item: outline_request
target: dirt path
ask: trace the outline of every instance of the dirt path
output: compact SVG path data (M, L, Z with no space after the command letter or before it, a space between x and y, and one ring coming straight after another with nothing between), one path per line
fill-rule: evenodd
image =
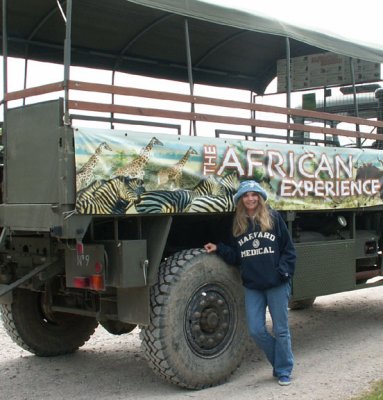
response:
M112 336L100 327L88 343L76 354L54 358L38 358L21 349L10 340L0 322L0 398L9 400L60 399L70 400L91 399L182 399L195 398L206 400L288 399L310 400L347 399L367 389L372 382L383 378L383 353L381 349L383 341L383 288L374 288L355 292L318 298L312 310L291 312L290 317L296 363L293 378L293 384L289 387L280 387L271 376L271 370L264 358L254 346L248 354L240 368L226 384L201 391L187 391L165 383L153 374L141 353L137 329L128 335Z

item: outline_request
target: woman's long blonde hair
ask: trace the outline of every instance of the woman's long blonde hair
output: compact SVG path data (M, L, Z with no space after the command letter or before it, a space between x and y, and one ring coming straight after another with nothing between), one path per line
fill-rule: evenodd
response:
M259 200L253 220L253 224L259 224L262 232L268 231L273 227L273 223L269 208L267 206L262 196L258 194ZM233 234L235 238L245 233L248 229L248 217L245 206L244 207L242 196L238 202L234 219L233 224Z

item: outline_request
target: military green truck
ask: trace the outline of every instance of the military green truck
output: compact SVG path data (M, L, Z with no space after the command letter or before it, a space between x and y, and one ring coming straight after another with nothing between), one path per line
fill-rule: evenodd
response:
M57 0L2 0L2 40L4 98L2 201L0 207L0 308L5 330L18 345L38 356L54 356L75 352L91 337L99 323L112 334L121 335L139 327L144 352L152 369L169 382L194 390L225 382L241 362L248 338L244 322L242 288L236 267L226 265L220 258L203 250L204 242L228 241L234 208L233 197L241 180L254 178L268 191L270 206L281 212L293 237L298 254L291 309L309 307L318 296L382 285L383 192L382 115L380 77L383 50L295 26L237 9L197 1ZM25 59L25 75L17 78L20 90L7 90L16 73L10 66L15 57ZM28 85L29 69L34 62L48 83L38 86ZM43 68L44 63L62 64L62 78L57 83ZM368 111L358 109L358 97L375 84ZM147 76L146 87L119 83L127 76ZM86 67L92 83L71 79L76 67ZM336 108L332 98L351 95L346 111ZM108 71L110 83L92 81L94 71ZM182 89L171 90L173 82L184 82Z

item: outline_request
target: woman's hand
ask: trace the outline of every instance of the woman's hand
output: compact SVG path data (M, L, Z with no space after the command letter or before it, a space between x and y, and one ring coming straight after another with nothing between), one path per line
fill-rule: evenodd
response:
M212 243L208 243L204 245L204 249L205 249L207 253L211 253L216 251L217 249L217 248L216 244Z

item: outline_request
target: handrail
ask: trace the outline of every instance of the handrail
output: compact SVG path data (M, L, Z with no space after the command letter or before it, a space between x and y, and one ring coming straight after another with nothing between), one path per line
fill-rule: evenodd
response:
M128 87L76 81L68 81L68 89L74 91L84 91L161 100L216 106L233 109L237 109L311 118L341 122L377 128L383 128L383 121L374 121L361 118L308 110L258 104L200 96L196 96ZM351 137L361 139L383 140L383 134L371 133L310 125L305 125L301 123L292 123L250 118L227 116L193 112L176 111L144 107L139 107L83 101L68 99L68 105L69 109L88 111L104 112L185 120L209 122L256 127L303 131L314 133ZM64 89L63 81L8 93L5 96L5 101L10 101L38 95L56 92Z

